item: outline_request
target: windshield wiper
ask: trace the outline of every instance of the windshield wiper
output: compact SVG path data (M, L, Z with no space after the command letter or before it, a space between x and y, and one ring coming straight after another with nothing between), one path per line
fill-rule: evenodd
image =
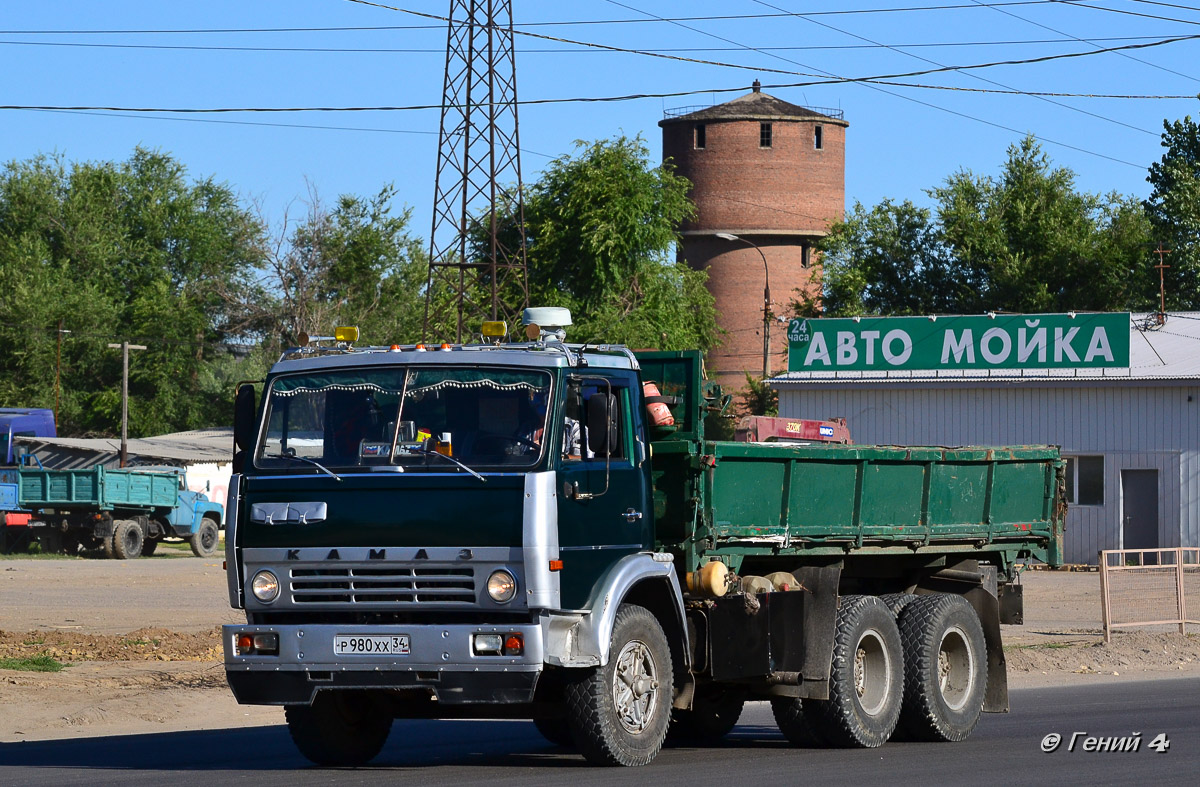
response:
M449 455L441 453L432 449L423 447L417 450L426 455L434 455L442 457L455 464L477 478L482 482L486 483L487 479L482 475L459 460Z
M341 477L318 462L310 458L293 454L279 453L281 454L264 454L262 458L273 459L286 459L304 462L313 465L339 482L344 481Z

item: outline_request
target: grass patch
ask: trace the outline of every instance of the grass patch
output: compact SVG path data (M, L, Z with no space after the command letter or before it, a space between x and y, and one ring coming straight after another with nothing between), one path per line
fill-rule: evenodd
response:
M161 640L157 639L143 639L140 638L136 639L124 639L122 644L136 646L146 646L151 645L156 647L160 644Z
M34 547L31 551L25 552L0 552L0 561L9 560L25 560L29 559L50 560L72 560L79 559L75 556L59 553L49 553L41 552L39 547Z
M26 657L0 658L0 669L40 672L58 672L64 670L67 665L46 654L41 654L36 656Z
M45 639L39 639L35 640L23 641L21 644L24 646L36 646L45 645Z

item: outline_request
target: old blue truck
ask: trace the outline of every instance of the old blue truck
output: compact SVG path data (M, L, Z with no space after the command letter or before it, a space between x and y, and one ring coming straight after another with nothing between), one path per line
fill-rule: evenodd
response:
M108 557L126 559L152 554L164 539L180 539L188 541L195 556L209 557L217 550L224 521L224 505L209 500L206 494L189 490L184 468L126 469L119 470L96 466L84 469L58 470L26 465L16 468L17 505L31 514L23 518L31 536L39 541L44 551L74 553L81 549L102 548Z

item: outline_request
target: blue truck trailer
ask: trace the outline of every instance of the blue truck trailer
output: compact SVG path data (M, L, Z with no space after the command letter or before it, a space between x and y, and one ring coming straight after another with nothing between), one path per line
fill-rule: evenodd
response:
M83 469L59 470L22 466L17 469L17 502L23 509L34 512L28 524L44 551L75 553L81 548L90 549L102 548L108 557L126 559L153 554L161 540L174 538L188 541L195 555L208 558L217 550L224 521L224 506L208 499L206 494L189 490L184 468L128 469L110 469L100 466Z

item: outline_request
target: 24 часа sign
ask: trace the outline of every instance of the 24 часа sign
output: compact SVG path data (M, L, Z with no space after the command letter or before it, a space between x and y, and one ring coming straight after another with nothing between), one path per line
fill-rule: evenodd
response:
M867 371L977 369L1016 370L1024 369L1129 367L1130 313L1062 314L932 317L910 317L793 319L789 324L789 371Z

